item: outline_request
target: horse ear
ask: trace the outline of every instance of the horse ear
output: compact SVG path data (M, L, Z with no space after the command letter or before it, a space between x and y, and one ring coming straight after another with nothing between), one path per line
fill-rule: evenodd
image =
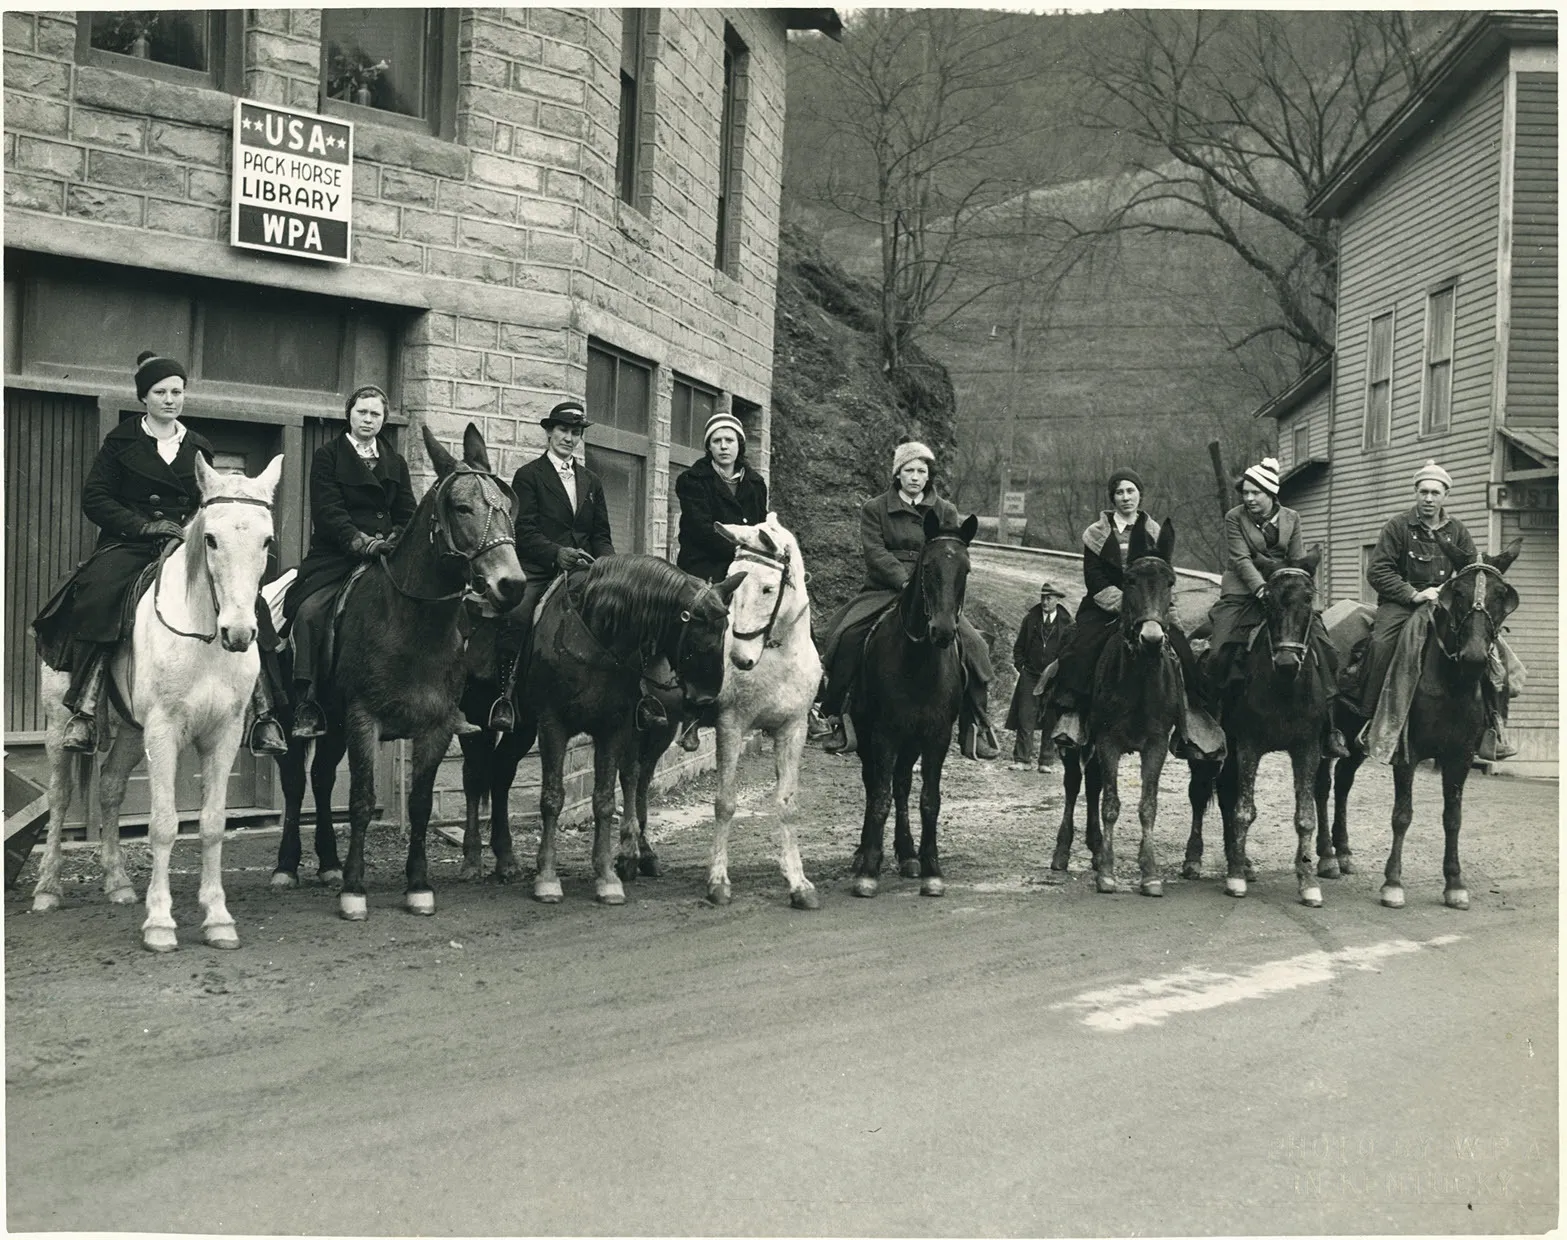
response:
M437 440L427 425L421 424L421 431L426 450L436 474L437 478L443 478L456 468L457 461Z
M757 532L761 542L768 551L776 554L779 550L776 542L765 529L758 528Z
M1166 518L1161 527L1160 532L1155 544L1154 550L1156 555L1171 564L1176 540L1176 532L1173 520Z
M203 497L210 495L215 481L220 475L217 470L209 464L203 452L198 451L195 455L195 471L198 488Z
M265 483L268 495L275 495L276 489L280 479L284 459L282 454L277 454L258 477L257 481Z
M463 443L464 461L467 465L486 473L492 473L486 445L481 433L475 424L470 422L465 429Z
M1122 567L1122 561L1119 541L1112 530L1111 534L1106 538L1100 552L1100 559L1110 567Z
M727 606L734 593L747 576L746 572L742 571L733 574L716 586L714 588Z
M924 538L928 541L936 536L940 529L940 522L934 508L930 508L926 512L923 523Z
M1481 557L1484 562L1495 568L1501 573L1505 573L1521 552L1523 542L1522 538L1515 538L1498 554L1494 556L1486 554Z
M1305 555L1298 560L1293 566L1301 569L1315 576L1321 557L1321 544L1314 544Z
M978 518L976 514L970 514L959 528L959 536L965 544L971 543L978 529Z
M1127 555L1128 563L1139 559L1157 554L1157 547L1148 539L1144 525L1140 522L1131 528L1128 540ZM1119 551L1119 543L1117 539L1117 548Z
M714 531L731 544L737 546L741 545L740 540L722 523L715 521L713 524Z

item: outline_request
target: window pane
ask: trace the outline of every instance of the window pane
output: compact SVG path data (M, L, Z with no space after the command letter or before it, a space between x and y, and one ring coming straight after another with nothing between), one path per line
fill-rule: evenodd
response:
M1392 315L1386 315L1374 319L1371 325L1369 367L1371 379L1374 382L1387 379L1391 374Z
M72 282L43 276L26 289L22 350L25 362L107 370L124 376L129 383L138 353L150 348L190 366L192 309L189 297L156 289Z
M339 371L343 326L342 314L311 310L296 303L286 304L215 303L208 306L204 315L200 377L213 380L333 392L341 390Z
M621 77L619 130L617 156L617 179L621 200L634 205L636 198L636 155L638 90L635 81L623 71Z
M1294 454L1294 464L1298 465L1309 458L1310 448L1309 423L1295 427L1293 448Z
M616 361L614 357L589 347L588 356L587 388L586 393L587 415L589 420L610 425L614 425Z
M679 526L681 507L676 489L676 483L686 468L671 461L669 472L669 479L666 512L666 556L672 563L679 553Z
M1444 430L1448 425L1450 410L1451 365L1448 361L1430 365L1427 376L1425 430Z
M609 513L612 537L616 551L622 553L643 551L643 506L645 463L641 457L596 446L590 443L585 448L586 464L601 480Z
M695 446L692 436L691 417L691 405L692 391L689 386L678 381L673 382L671 421L671 443L687 446Z
M1373 385L1369 395L1368 421L1369 425L1369 441L1374 444L1385 444L1388 439L1388 422L1390 387L1387 382Z
M322 39L325 50L326 97L416 117L425 117L426 9L337 9L322 9Z
M614 425L621 429L643 435L648 434L650 382L652 374L646 369L620 358L617 374L617 384Z
M94 13L91 20L90 47L203 72L209 70L209 12L205 10L168 11L114 11Z
M1451 358L1453 345L1453 290L1448 289L1432 296L1430 300L1430 322L1429 361L1444 361Z

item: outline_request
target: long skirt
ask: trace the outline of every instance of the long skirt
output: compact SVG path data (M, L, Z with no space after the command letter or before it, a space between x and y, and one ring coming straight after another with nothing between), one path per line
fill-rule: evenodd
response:
M898 596L897 592L865 590L848 601L831 619L822 649L822 659L827 684L822 703L823 713L830 716L843 713L847 693L858 677L866 637L875 620ZM966 617L960 617L958 624L958 642L969 677L971 699L981 709L993 673L986 641Z
M70 671L70 650L73 642L106 644L117 642L121 637L126 594L144 569L158 558L162 544L156 540L105 543L96 549L55 591L32 624L40 655L46 664L58 671Z

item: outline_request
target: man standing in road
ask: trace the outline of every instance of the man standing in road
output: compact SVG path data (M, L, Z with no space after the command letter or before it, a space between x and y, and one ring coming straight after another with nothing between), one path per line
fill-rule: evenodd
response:
M1062 604L1063 592L1053 581L1045 580L1041 586L1040 601L1026 612L1013 649L1013 664L1018 676L1005 726L1015 731L1012 770L1029 770L1034 764L1034 736L1046 699L1036 692L1039 679L1060 653L1072 623L1070 614ZM1055 743L1049 736L1040 736L1038 766L1042 771L1056 760Z

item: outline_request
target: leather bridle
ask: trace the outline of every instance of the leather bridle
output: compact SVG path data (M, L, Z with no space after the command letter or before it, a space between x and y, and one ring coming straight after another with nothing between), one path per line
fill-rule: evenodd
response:
M927 591L926 553L933 544L945 541L956 542L968 546L957 534L938 534L926 540L913 569L917 584L916 589L925 623L924 635L917 635L909 631L907 614L902 617L902 626L905 637L912 643L922 644L930 641L929 625L934 609ZM955 621L961 622L964 604L960 601L957 607Z
M431 500L430 541L442 559L462 559L470 570L467 576L471 580L473 561L498 546L515 544L514 517L516 500L511 488L491 472L460 464L437 483ZM478 478L480 498L486 509L485 523L476 547L466 550L458 546L447 523L442 519L443 507L455 482L462 476ZM377 558L393 587L404 597L417 602L448 602L462 597L469 589L468 579L456 590L442 595L426 596L415 594L398 582L392 573L388 555L383 553ZM493 484L495 495L487 484Z
M1475 574L1474 587L1471 606L1451 627L1459 634L1460 645L1458 650L1450 650L1442 634L1438 632L1438 643L1444 655L1451 661L1457 661L1462 653L1464 621L1475 613L1479 613L1483 618L1485 628L1487 649L1496 642L1499 630L1498 623L1491 615L1485 604L1488 591L1487 582L1488 577L1494 577L1498 583L1506 584L1501 571L1483 561L1478 560L1458 569L1447 584L1449 588L1467 573Z
M732 635L736 640L745 641L763 637L766 648L778 648L782 641L773 639L771 635L780 614L785 592L792 584L790 577L791 554L788 548L780 555L747 546L738 548L733 560L755 563L779 570L780 576L773 609L764 627L748 632L733 631Z
M209 569L207 576L214 613L214 631L209 634L184 631L177 628L167 620L161 609L161 568L154 582L153 592L154 612L156 617L168 631L178 636L194 639L210 645L217 637L218 629L216 618L221 611L216 589L215 579ZM235 503L263 507L270 514L272 510L272 502L243 496L218 496L203 500L197 511L221 503Z

